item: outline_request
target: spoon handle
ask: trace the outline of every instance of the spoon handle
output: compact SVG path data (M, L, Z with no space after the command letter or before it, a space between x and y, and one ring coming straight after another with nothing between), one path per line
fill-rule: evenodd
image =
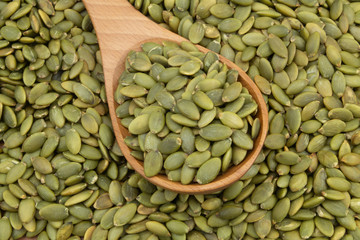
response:
M161 27L156 23L146 17L138 11L126 0L83 0L83 1L90 16L94 27L96 31L102 55L104 71L109 76L114 76L115 71L122 70L121 67L119 70L116 63L125 58L129 50L138 48L139 44L151 39L160 38L171 40L181 40L181 37Z

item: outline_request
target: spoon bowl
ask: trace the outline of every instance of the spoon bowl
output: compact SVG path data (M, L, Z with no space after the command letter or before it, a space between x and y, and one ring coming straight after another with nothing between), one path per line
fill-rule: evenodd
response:
M268 128L268 113L266 104L260 91L248 75L235 64L222 56L219 56L220 61L226 64L229 68L237 70L239 74L238 80L248 89L253 98L258 103L258 111L256 117L258 117L261 125L260 131L254 142L254 148L249 152L244 160L238 165L230 167L225 173L220 175L212 182L204 185L196 184L183 185L179 182L174 182L170 180L164 175L159 175L149 178L145 176L144 171L143 162L136 159L130 154L131 150L124 142L124 138L130 135L127 129L121 125L120 120L116 115L115 110L118 105L114 100L114 93L118 83L118 79L125 67L126 56L130 50L141 51L141 44L147 42L153 42L160 43L165 40L173 41L178 43L188 40L178 35L163 28L143 15L138 11L126 0L83 0L91 19L96 32L100 48L104 73L107 101L115 136L121 150L126 159L133 168L146 179L157 186L180 193L195 194L205 194L215 192L224 189L242 177L252 165L260 152L265 140ZM201 46L197 45L198 49L203 52L208 52L209 50Z

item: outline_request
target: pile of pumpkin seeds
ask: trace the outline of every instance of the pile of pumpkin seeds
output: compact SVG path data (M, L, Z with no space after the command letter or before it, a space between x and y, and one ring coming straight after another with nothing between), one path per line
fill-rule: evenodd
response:
M134 6L160 24L233 60L250 75L261 89L269 106L270 128L265 147L253 166L241 179L225 190L213 194L201 195L176 194L150 184L127 165L114 139L106 104L101 63L96 37L83 4L75 0L0 0L0 95L1 108L0 199L0 239L16 239L36 236L40 239L188 239L192 240L213 239L336 239L355 240L360 239L360 182L359 79L360 3L334 0L284 0L272 1L234 0L230 1L216 0L134 0ZM240 20L241 26L234 32L225 32L234 23L233 19ZM193 36L197 27L205 34L200 40ZM281 50L285 46L288 56ZM259 45L258 37L264 40ZM223 12L231 13L224 17Z
M115 92L115 99L119 104L116 110L117 116L121 118L121 123L128 129L131 135L125 138L125 143L133 150L131 154L139 160L144 161L144 172L147 177L152 177L164 172L171 181L179 181L183 184L190 184L194 180L200 184L206 184L214 180L220 173L224 173L230 167L243 161L249 151L253 149L253 138L257 137L260 127L260 123L258 118L253 119L250 114L255 114L257 110L257 104L248 91L238 80L238 71L229 68L219 61L218 55L213 52L202 53L192 43L184 41L180 45L174 42L167 41L162 44L148 42L142 45L142 51L136 52L131 50L126 58L125 69L119 80L118 86Z
M177 33L195 43L206 47L228 58L248 73L262 92L268 106L270 127L263 151L258 161L242 179L241 193L235 198L235 203L242 203L244 217L241 220L242 229L232 228L231 237L249 239L265 238L300 239L360 239L359 203L360 191L360 69L360 26L360 5L359 1L335 0L258 0L172 0L138 1L129 1L143 13L162 26Z

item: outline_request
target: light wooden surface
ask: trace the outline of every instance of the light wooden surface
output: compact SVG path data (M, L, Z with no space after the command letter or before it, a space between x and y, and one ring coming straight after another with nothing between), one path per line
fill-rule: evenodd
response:
M116 117L115 110L118 105L114 100L114 92L118 83L118 79L124 68L125 59L130 49L136 50L140 50L141 43L151 41L160 43L164 40L170 40L179 42L186 40L178 35L167 30L159 26L140 13L126 0L83 0L94 26L99 42L102 58L104 72L106 92L110 113L115 135L119 145L123 153L127 160L135 170L152 183L167 189L182 193L195 194L216 192L227 187L244 175L253 163L261 150L265 139L268 128L268 114L266 105L262 96L259 90L251 79L238 67L230 61L220 56L221 61L225 63L230 67L239 71L239 80L249 91L259 106L257 115L260 119L261 125L260 133L254 143L254 149L247 155L245 160L240 164L231 168L224 174L216 178L213 182L203 185L196 184L184 185L178 182L173 182L167 179L166 175L159 175L148 179L144 174L143 167L143 162L137 160L130 155L130 150L124 142L124 138L130 133L120 124L120 119ZM198 46L201 51L205 52L210 51L200 46Z

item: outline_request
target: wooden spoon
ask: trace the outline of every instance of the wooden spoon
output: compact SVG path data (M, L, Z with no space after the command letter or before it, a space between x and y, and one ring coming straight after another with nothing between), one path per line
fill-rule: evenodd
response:
M258 105L258 111L257 116L260 120L261 126L260 132L254 143L254 148L239 165L231 167L224 174L220 175L212 182L204 185L196 184L182 185L181 183L171 181L164 175L158 175L150 178L146 177L144 173L143 162L136 159L130 155L131 151L123 141L126 136L130 135L126 128L121 125L120 120L115 114L115 110L118 105L114 100L114 92L118 84L118 79L120 75L124 70L125 62L129 50L141 50L141 44L150 41L160 43L164 40L171 40L179 43L188 40L180 36L161 27L157 24L146 17L138 11L126 0L83 0L92 21L96 32L100 47L104 72L107 100L113 127L116 138L122 152L129 163L136 171L149 181L154 184L166 189L181 193L194 194L204 194L218 191L225 188L241 178L252 165L262 148L268 129L268 116L267 107L261 93L257 87L247 74L236 65L222 56L219 56L221 61L226 64L229 68L236 69L239 73L239 80L249 91ZM208 52L209 50L200 46L197 46L201 52Z

